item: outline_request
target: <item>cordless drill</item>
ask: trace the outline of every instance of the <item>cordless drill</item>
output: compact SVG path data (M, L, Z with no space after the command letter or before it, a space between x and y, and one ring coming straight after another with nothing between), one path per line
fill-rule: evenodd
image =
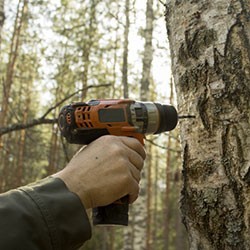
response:
M61 133L67 140L70 143L86 145L100 137L106 135L127 136L137 138L143 145L145 135L150 134L157 134L174 129L176 127L178 120L178 115L174 106L150 102L139 102L127 99L102 99L100 100L92 100L88 102L79 102L64 106L60 112L58 120L59 126ZM93 209L93 225L105 224L128 225L128 195L115 202L107 206L99 207Z

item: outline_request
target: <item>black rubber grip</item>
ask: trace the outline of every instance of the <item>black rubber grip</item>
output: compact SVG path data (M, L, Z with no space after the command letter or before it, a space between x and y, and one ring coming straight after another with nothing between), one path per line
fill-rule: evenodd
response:
M122 225L127 226L128 224L128 215L129 207L128 200L128 196L127 196L125 197L124 197L120 200L116 202L106 206L98 207L93 209L93 215L92 213L93 220L93 224L96 225Z

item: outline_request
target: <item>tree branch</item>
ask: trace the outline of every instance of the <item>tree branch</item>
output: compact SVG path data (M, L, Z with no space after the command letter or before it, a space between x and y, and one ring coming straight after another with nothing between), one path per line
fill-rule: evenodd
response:
M181 150L177 150L173 148L171 148L164 146L158 144L153 141L154 140L145 139L146 141L153 145L157 147L165 150L169 150L173 152L177 152L180 153L183 151Z
M166 7L166 5L163 1L159 0L159 1L162 5Z
M47 119L46 116L53 110L72 97L78 93L86 90L91 88L108 87L112 85L110 84L101 84L103 85L94 86L96 85L91 85L82 89L78 90L71 94L67 96L63 99L47 110L40 118L34 119L27 123L26 124L18 123L5 127L0 128L0 136L1 136L8 133L19 130L26 129L39 125L46 124L53 124L57 123L57 118L51 119Z
M0 128L0 136L1 136L8 133L15 131L29 128L33 127L37 125L46 124L53 124L57 122L57 118L53 119L39 118L38 119L34 119L31 121L25 124L18 123L7 127Z
M45 118L50 112L56 108L69 99L80 92L82 92L88 89L94 88L107 87L111 86L111 84L103 84L101 85L91 85L76 91L73 93L67 96L63 99L47 110L41 118Z

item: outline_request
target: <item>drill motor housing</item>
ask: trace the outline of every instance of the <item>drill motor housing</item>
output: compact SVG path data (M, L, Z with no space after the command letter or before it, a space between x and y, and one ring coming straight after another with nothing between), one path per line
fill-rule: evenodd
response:
M85 145L104 135L128 136L136 138L143 144L144 136L148 134L157 134L174 129L176 127L178 120L178 115L176 110L173 106L150 102L138 102L127 99L123 100L110 99L106 100L92 100L88 102L82 102L70 104L63 107L59 115L59 126L62 135L66 138L69 143L80 144Z

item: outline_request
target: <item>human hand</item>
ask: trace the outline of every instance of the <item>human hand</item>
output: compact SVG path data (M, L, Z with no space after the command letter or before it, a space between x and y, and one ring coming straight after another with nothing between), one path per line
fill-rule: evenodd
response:
M127 137L109 136L102 136L87 146L82 148L71 160L63 170L53 175L55 177L62 179L70 190L78 195L86 209L110 204L119 199L129 194L129 203L133 203L138 198L139 189L140 173L142 169L146 155L144 148L137 139Z

